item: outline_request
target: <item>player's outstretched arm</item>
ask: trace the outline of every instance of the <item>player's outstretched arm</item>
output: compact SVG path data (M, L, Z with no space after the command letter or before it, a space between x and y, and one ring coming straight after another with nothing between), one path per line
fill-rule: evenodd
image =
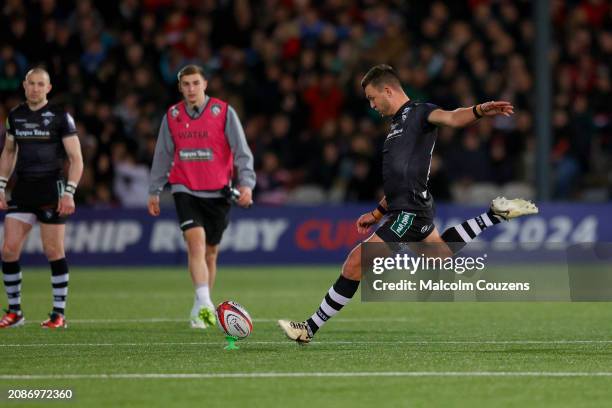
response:
M5 194L5 188L12 173L16 162L17 152L18 147L17 146L13 136L7 133L6 136L5 146L0 157L0 210L6 210L7 206Z
M447 111L440 109L436 109L430 113L427 120L431 123L437 126L446 126L456 128L461 128L469 125L481 118L487 116L493 116L500 115L509 116L514 113L514 107L510 102L504 101L490 101L467 108L461 108L451 111Z

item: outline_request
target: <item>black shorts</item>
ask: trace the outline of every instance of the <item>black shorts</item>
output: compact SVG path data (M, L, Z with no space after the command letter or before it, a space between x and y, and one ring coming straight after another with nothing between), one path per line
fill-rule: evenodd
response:
M220 243L224 231L227 227L229 223L229 215L230 205L226 198L201 198L185 193L173 193L180 228L184 231L196 227L203 227L206 235L206 243L209 245L216 245Z
M408 210L404 210L392 211L388 213L386 221L376 230L376 234L385 242L420 242L430 235L434 228L433 217L434 213L433 209L416 211Z
M11 199L8 203L8 207L7 214L25 213L34 214L39 222L49 224L65 224L67 217L60 217L57 211L58 201L64 189L64 182L63 178L55 176L50 177L30 178L19 178L12 192Z

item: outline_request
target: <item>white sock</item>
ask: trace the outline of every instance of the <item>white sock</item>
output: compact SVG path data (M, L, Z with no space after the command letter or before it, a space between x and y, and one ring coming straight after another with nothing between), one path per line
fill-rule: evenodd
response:
M196 302L200 306L202 306L214 308L214 306L210 297L210 293L209 288L207 284L201 284L203 285L199 285L196 289Z

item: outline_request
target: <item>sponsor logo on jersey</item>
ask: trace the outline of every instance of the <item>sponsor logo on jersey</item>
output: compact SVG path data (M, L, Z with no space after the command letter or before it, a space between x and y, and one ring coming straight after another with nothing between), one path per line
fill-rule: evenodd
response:
M182 161L213 161L213 154L212 149L183 149L179 151L179 159Z
M398 129L396 130L392 130L387 136L385 140L387 141L394 138L401 136L403 132L402 133L402 129Z
M55 117L55 114L51 113L53 112L47 111L41 114L42 117Z
M50 132L46 130L40 130L36 129L28 130L24 130L16 129L15 132L15 136L18 138L24 137L48 139L51 137Z
M193 139L195 138L200 139L204 139L208 138L208 131L206 130L201 131L199 130L181 130L183 131L179 131L179 133L178 137L181 139ZM185 128L189 128L189 123L186 123L186 124Z
M23 126L27 129L34 129L39 127L39 125L35 123L25 123Z
M391 225L390 229L400 238L404 236L411 226L416 216L416 214L403 211L397 216L395 222Z

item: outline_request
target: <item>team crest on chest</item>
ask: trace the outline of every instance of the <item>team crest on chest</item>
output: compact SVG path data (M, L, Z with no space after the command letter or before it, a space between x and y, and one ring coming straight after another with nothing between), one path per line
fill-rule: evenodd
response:
M402 121L406 121L408 113L410 112L412 108L411 107L407 107L403 110L402 115Z
M216 103L211 106L211 112L214 116L218 116L222 109L220 105Z
M179 110L176 106L172 108L170 113L173 118L177 118L177 117L179 114Z
M56 115L49 111L48 111L41 113L41 117L43 117L43 125L46 127L50 124L55 116Z

